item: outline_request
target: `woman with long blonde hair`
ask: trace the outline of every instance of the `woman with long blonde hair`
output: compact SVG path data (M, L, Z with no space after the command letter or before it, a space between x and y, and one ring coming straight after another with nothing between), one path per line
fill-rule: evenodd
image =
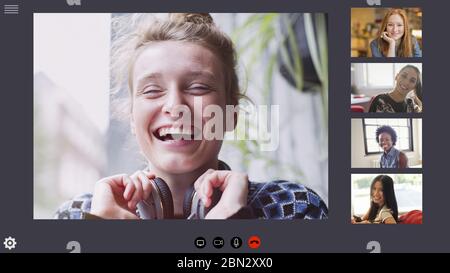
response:
M95 184L94 193L82 196L66 203L58 210L56 217L60 219L291 219L326 219L328 214L328 208L320 196L310 189L297 182L280 180L257 183L250 181L247 174L233 170L224 162L219 159L219 154L224 138L225 131L233 131L237 123L237 115L231 115L230 122L223 114L215 127L216 136L207 128L214 117L206 114L209 106L223 113L231 106L237 106L244 95L239 87L236 69L237 62L234 44L230 38L216 26L211 15L196 13L176 13L160 19L144 14L123 15L125 20L114 21L115 39L112 48L112 59L113 85L127 93L126 116L141 152L145 158L147 167L132 174L118 174L102 178Z

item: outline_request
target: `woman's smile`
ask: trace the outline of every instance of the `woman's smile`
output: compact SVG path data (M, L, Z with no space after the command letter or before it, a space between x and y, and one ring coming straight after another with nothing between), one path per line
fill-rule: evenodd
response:
M195 127L188 128L178 127L171 125L164 125L160 126L155 130L150 135L156 139L156 142L161 144L163 148L171 150L198 144L199 140L202 138L201 133L202 130Z

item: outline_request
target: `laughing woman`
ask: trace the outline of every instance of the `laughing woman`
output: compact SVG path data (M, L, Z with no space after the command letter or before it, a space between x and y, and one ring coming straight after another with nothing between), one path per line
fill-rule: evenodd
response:
M85 195L76 202L68 202L58 211L57 218L140 219L143 215L139 209L150 196L160 195L158 201L162 202L162 195L171 195L163 214L165 218L185 219L192 216L186 210L186 196L195 191L204 207L210 209L204 218L209 219L248 218L273 219L318 219L327 218L327 206L314 191L298 183L284 180L259 183L250 182L247 174L232 170L218 158L223 139L212 139L199 135L197 131L205 132L205 125L212 117L204 115L206 106L220 107L224 114L227 105L236 106L243 96L240 91L236 71L236 53L231 39L218 28L209 14L171 14L168 19L144 20L127 35L117 30L116 45L113 49L113 68L117 86L127 86L129 100L127 111L133 134L149 166L144 170L138 170L133 174L119 174L106 177L96 183L93 196ZM180 108L189 110L189 120L200 120L200 128L192 126L180 126L178 117ZM215 192L219 192L217 203L213 208ZM202 102L200 107L193 102L200 98ZM222 124L228 124L224 119Z

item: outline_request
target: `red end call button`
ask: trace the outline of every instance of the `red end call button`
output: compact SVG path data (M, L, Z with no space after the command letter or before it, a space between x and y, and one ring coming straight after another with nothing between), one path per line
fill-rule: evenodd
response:
M261 241L259 237L257 236L251 236L248 240L248 245L250 248L255 249L259 248L261 244Z

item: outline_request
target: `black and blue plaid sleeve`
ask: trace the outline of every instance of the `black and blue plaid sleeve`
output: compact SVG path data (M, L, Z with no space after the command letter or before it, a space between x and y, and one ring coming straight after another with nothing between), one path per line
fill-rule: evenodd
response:
M326 205L319 195L312 190L298 183L289 181L280 180L266 183L258 183L250 182L249 187L248 205L253 208L253 212L256 217L263 219L328 219L328 210Z
M54 218L57 219L82 219L82 213L85 212L89 212L91 208L91 206L92 194L84 194L79 196L78 196L71 200L64 203L60 206L55 214Z
M328 215L328 211L327 207L321 198L315 192L299 183L281 180L265 183L257 183L249 182L248 206L252 211L252 217L263 219L326 219ZM55 215L55 219L82 219L82 212L89 212L91 208L92 194L84 194L64 203L60 206Z

